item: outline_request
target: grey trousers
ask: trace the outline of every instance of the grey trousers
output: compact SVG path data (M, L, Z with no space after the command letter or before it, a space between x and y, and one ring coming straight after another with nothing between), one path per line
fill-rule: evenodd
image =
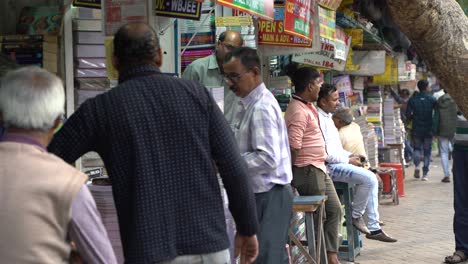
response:
M204 254L198 255L185 255L179 256L169 261L166 261L159 264L227 264L231 263L229 249L225 249L225 250L213 253Z
M292 214L293 198L292 187L289 185L275 185L270 191L262 193L256 193L255 195L257 210L257 214L259 225L258 239L259 245L259 254L255 263L260 264L277 264L284 263L286 256L286 246L288 235L287 235Z
M327 195L328 199L325 204L325 212L324 231L326 248L328 252L338 252L339 247L338 242L338 231L342 215L341 204L337 195L333 182L329 176L329 175L314 166L310 165L305 167L293 167L293 178L292 185L296 188L300 195L306 196L321 195Z

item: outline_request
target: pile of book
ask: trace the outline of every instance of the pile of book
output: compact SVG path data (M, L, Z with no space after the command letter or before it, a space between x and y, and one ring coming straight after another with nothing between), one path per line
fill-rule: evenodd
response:
M180 20L178 28L180 32L181 44L181 50L188 48L181 55L181 72L183 73L186 67L195 60L201 58L211 55L213 53L216 39L215 38L214 15L209 13L201 15L200 21L190 20ZM197 33L194 37L195 31ZM203 5L206 5L205 1Z
M4 35L0 37L0 49L2 54L3 54L13 61L22 66L31 65L42 67L43 65L43 35Z
M364 116L360 116L355 118L355 122L360 126L362 137L363 135L365 149L368 159L369 164L373 168L377 167L378 163L378 142L376 133L372 124L367 123L365 118Z
M90 184L88 186L91 193L95 201L102 220L103 224L106 229L110 241L116 256L118 263L124 263L123 249L122 247L119 226L116 209L113 197L112 186L108 185L102 185Z

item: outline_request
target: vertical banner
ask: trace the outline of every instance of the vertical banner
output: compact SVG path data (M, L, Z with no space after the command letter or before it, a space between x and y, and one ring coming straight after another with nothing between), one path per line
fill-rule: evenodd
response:
M113 36L122 25L132 22L144 22L148 23L148 2L145 0L103 0L104 8L104 31L106 36Z
M331 41L332 43L335 39L336 17L336 12L332 10L324 8L320 6L318 7L319 13L320 33L320 37Z
M217 3L224 6L243 12L268 20L273 20L274 16L274 0L218 0Z
M285 5L286 7L284 19L284 31L290 34L294 35L310 40L312 37L313 24L312 17L314 13L315 5L315 0L286 0Z

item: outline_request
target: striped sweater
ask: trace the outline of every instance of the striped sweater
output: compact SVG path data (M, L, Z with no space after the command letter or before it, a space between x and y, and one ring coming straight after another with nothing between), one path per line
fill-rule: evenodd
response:
M468 151L468 122L466 118L462 116L458 116L457 122L457 126L455 135L454 139L455 139L454 149L459 150Z

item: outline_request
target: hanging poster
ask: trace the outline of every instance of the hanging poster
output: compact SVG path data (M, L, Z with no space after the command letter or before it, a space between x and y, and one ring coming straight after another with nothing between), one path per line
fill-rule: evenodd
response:
M73 0L73 6L80 7L84 7L97 9L101 9L101 0Z
M366 76L370 76L385 73L385 51L374 50L366 51L360 51L354 50L353 52L352 61L353 65L359 65L359 69L352 70L346 69L346 73L351 75Z
M106 36L113 36L121 26L131 22L143 22L148 23L148 2L145 0L104 0L103 5L104 3L104 30Z
M342 1L343 0L316 0L318 4L324 7L328 8L332 10L337 10L340 5Z
M291 60L298 63L311 65L316 67L323 68L332 69L338 71L344 71L346 63L346 61L340 60L335 59L334 46L330 44L325 41L322 41L321 46L321 51L309 53L294 54ZM348 41L346 43L346 55L349 51L351 39L352 38L348 37Z
M351 82L350 77L349 75L343 75L341 76L333 77L333 81L332 79L333 85L337 88L338 92L342 92L346 95L348 96L353 94Z
M312 37L313 26L312 22L315 6L315 0L286 0L285 4L284 27L284 31L290 34L298 36L307 39L311 39Z
M178 18L187 19L200 20L202 6L202 2L194 0L154 0L154 14L158 16L162 16Z
M274 16L274 0L218 0L216 3L242 12L245 12L258 17L268 20L273 20Z
M344 31L343 29L337 27L336 30L335 49L335 59L337 59L345 61L347 57L346 47L346 43L348 43L348 36Z
M320 37L327 39L333 42L335 39L336 12L332 10L324 8L320 6L318 8L319 15L320 31Z
M312 40L293 35L288 33L284 31L284 15L285 11L283 6L275 6L274 21L269 21L261 19L258 20L258 40L260 45L284 46L299 47L312 47Z

